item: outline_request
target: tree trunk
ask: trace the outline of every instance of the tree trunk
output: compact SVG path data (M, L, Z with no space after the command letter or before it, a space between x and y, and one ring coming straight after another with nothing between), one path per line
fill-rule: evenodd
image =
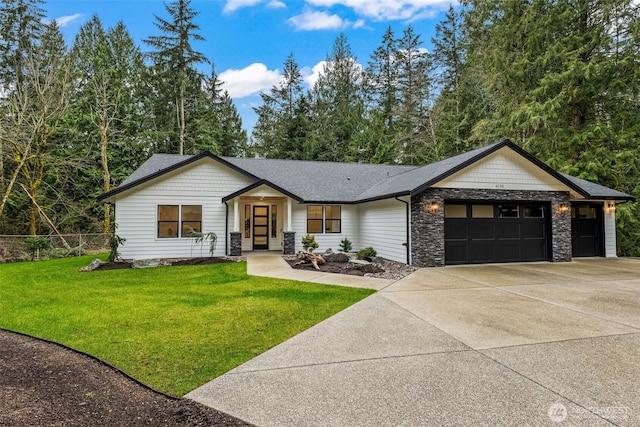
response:
M184 151L185 129L185 110L184 112L185 106L185 87L184 78L180 85L179 110L179 116L180 114L179 123L179 154L182 155Z
M103 174L103 188L105 193L110 190L110 174L108 164L108 140L106 128L107 124L103 122L103 125L101 129L101 159ZM104 233L107 234L111 231L110 219L110 205L107 203L105 203L104 208Z

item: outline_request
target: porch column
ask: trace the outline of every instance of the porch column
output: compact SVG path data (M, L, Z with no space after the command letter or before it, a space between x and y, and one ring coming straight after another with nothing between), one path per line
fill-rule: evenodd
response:
M240 225L239 204L239 199L237 198L235 199L234 200L234 209L233 214L234 212L233 223L233 231L235 232L239 232L240 230Z
M289 196L287 199L287 225L286 230L283 234L284 238L284 255L291 255L295 254L295 233L292 229L292 206L291 199Z

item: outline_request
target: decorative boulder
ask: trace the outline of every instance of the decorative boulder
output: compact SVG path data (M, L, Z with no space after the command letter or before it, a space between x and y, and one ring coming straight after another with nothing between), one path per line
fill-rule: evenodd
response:
M134 260L132 266L132 268L146 268L157 267L161 265L161 260L159 259L140 259L138 260Z
M95 259L95 260L91 262L88 266L83 267L78 270L81 272L92 271L96 269L101 265L105 263L103 261L99 259Z
M323 253L323 258L328 262L334 262L345 263L349 262L350 258L346 253L336 253L330 252L332 253L326 253L326 251L324 255Z
M362 271L366 273L372 273L376 271L377 271L377 267L375 265L368 261L364 260L350 260L345 268L350 269L354 269Z

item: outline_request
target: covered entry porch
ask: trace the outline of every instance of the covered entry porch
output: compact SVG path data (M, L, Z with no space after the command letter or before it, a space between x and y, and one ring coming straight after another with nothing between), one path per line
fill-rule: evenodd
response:
M230 231L227 236L229 243L227 253L233 256L240 256L243 252L256 251L277 251L289 254L294 253L295 235L292 229L292 205L295 201L290 197L263 183L256 187L245 189L229 196L223 200L228 206L228 211L232 212L228 222Z

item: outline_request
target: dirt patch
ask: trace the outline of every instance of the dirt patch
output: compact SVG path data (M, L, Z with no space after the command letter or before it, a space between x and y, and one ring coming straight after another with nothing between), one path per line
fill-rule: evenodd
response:
M351 268L347 269L347 263L329 262L319 265L319 270L315 269L312 264L308 263L304 264L296 265L300 260L296 259L284 259L292 268L296 269L312 271L318 271L330 273L335 273L352 275L363 276L366 274L370 275L384 272L384 270L375 266L371 267L371 271L367 273L363 271Z
M92 358L58 345L0 329L0 388L3 396L0 400L0 425L5 426L175 426L247 426L251 425L226 414L204 406L190 400L173 398L150 390L115 369Z

